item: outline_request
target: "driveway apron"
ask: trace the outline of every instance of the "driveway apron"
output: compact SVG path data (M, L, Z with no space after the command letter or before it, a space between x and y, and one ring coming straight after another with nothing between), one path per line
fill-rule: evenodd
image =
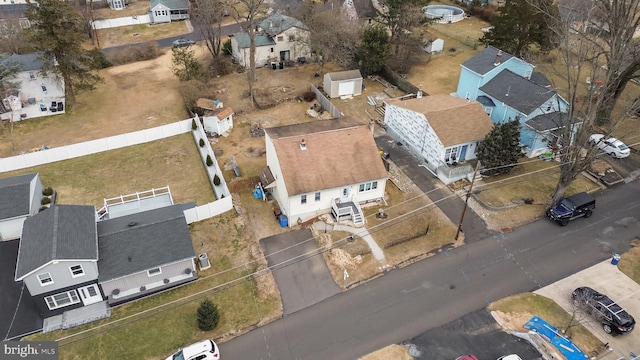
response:
M404 174L412 180L421 191L428 195L431 200L436 203L446 216L450 219L453 224L457 226L460 220L464 207L464 201L457 196L451 191L438 179L428 170L424 167L423 162L416 157L389 135L380 135L375 138L378 148L390 155L390 160L403 171ZM461 229L464 234L466 243L474 242L494 235L494 232L488 229L485 223L471 208L467 207Z
M281 294L284 315L288 315L322 301L342 291L340 287L335 283L322 256L321 250L309 229L291 231L261 239L260 243L268 260L268 264L272 271Z

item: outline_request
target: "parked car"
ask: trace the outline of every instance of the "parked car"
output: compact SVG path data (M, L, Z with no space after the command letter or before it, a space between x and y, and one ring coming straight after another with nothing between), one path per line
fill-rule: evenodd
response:
M186 47L195 44L195 41L188 39L177 39L172 43L173 45L173 47Z
M46 111L47 109L46 105L42 103L40 103L39 106L40 106L40 110L42 111Z
M604 331L608 334L612 334L617 335L629 333L634 329L635 323L634 318L618 304L607 296L589 287L579 287L573 291L571 297L574 305L588 313L601 323Z
M64 109L64 103L62 102L57 102L57 111L63 111Z
M457 360L479 360L474 355L470 354L468 355L461 356L457 358L455 359Z
M516 354L509 354L511 355L506 355L499 358L497 359L500 360L523 360Z
M50 106L49 109L51 112L57 112L57 103L56 101L52 101Z
M615 158L624 158L630 156L630 149L621 141L615 138L611 137L605 139L605 136L602 134L594 134L590 136L589 141L596 146L601 150L607 154Z
M190 345L180 349L172 355L166 358L166 360L219 360L220 356L219 349L216 344L213 340L205 340L200 342Z
M579 217L583 217L588 218L592 216L592 212L595 207L596 201L594 197L586 192L582 192L571 196L564 199L554 206L548 209L546 213L547 217L557 222L562 226L566 226L570 221Z

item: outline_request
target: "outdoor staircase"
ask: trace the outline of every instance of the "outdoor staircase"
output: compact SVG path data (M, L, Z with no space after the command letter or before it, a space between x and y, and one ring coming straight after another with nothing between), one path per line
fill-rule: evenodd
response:
M365 224L363 216L361 212L354 212L353 217L352 215L352 220L354 224L354 226L359 227L364 226Z
M385 115L385 105L384 101L381 105L377 105L375 108L376 112L382 116L382 119L384 119Z

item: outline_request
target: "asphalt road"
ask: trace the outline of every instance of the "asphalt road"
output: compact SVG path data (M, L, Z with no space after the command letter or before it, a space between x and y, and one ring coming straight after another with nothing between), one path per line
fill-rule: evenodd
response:
M564 228L544 219L522 227L509 234L498 234L440 254L400 270L395 270L356 288L340 294L220 345L224 358L250 360L255 359L347 359L351 360L393 343L399 343L450 322L466 314L482 309L490 302L514 294L534 290L608 258L614 253L628 250L630 241L640 235L640 182L634 181L596 195L598 203L597 210L590 219L577 219Z

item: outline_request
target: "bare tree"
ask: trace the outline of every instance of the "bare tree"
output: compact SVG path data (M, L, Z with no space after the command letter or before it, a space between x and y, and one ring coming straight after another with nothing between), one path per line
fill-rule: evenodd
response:
M206 47L212 56L214 65L219 64L222 53L222 23L224 16L228 13L222 0L197 0L195 3L197 7L196 13L193 20L196 24L204 38Z
M344 16L340 9L336 8L332 10L320 10L314 6L304 8L306 12L302 14L302 20L309 29L310 35L306 40L301 38L301 41L307 41L311 49L317 56L318 61L321 67L328 62L334 61L342 67L348 68L354 65L355 57L362 32L362 28L358 21L354 21Z
M12 62L4 55L0 54L0 94L2 99L11 98L18 95L19 92L20 82L16 80L17 75L20 65ZM10 109L7 109L11 112L9 120L9 129L5 129L4 121L0 119L0 133L8 132L9 136L11 140L13 149L15 150L15 144L13 136L14 108L13 101L10 100ZM1 103L0 106L4 106Z
M554 65L550 70L562 69L558 74L560 78L564 79L563 84L556 84L558 91L566 97L569 103L568 109L563 118L559 119L560 127L556 132L560 147L556 153L560 161L560 177L551 199L551 203L556 203L563 197L567 187L582 171L586 170L599 154L598 150L588 142L590 135L599 122L609 121L608 135L628 117L629 109L614 111L616 105L624 106L620 97L626 85L636 74L640 68L639 46L633 39L633 34L640 20L640 0L568 0L562 2L566 8L561 11L562 16L552 16L555 12L548 9L540 9L546 13L549 27L555 33L559 46L553 53L558 58L551 61ZM582 96L586 87L588 91L588 96Z
M252 105L256 104L254 103L253 85L256 81L255 71L256 73L256 49L255 40L257 32L257 27L259 20L259 16L267 8L265 0L229 0L227 4L231 10L230 13L241 27L244 32L246 32L249 38L250 47L249 60L249 66L247 76L249 87L249 92Z

